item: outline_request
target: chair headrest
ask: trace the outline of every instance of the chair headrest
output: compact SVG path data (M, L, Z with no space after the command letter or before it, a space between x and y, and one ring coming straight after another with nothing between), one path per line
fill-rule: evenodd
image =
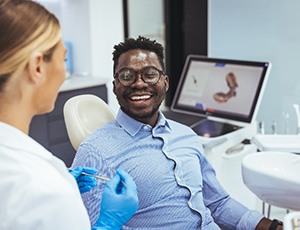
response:
M79 147L80 143L84 141L86 137L87 137L100 127L104 125L110 121L115 119L115 115L108 105L100 98L94 95L89 94L85 94L72 97L65 103L63 111L67 132L71 143L75 150Z

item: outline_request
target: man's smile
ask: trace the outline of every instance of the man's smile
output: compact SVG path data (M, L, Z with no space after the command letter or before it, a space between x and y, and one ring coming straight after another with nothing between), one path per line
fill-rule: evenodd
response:
M130 99L134 101L143 100L149 99L151 96L152 95L132 95L134 96L130 96Z

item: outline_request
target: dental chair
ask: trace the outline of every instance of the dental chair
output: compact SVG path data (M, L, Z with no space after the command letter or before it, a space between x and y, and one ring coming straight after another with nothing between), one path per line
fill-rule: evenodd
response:
M104 125L115 118L115 115L108 105L100 98L94 95L88 94L81 95L75 96L66 101L63 109L63 113L67 131L70 141L74 149L77 150L81 142L98 128Z

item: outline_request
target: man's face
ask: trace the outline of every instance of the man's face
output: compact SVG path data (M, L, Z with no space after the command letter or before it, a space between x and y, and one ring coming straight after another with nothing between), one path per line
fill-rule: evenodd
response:
M122 109L126 114L141 122L149 124L154 127L158 117L158 109L164 98L169 86L168 77L163 75L162 75L157 83L152 85L144 82L141 77L141 74L138 74L136 81L132 85L128 86L123 86L116 77L113 83L114 87L113 90ZM157 55L153 52L148 51L144 50L137 49L135 50L131 50L123 54L119 57L118 64L116 67L116 74L122 69L127 68L131 69L135 71L139 71L146 67L152 66L158 69L158 70L162 70L162 67L158 59Z

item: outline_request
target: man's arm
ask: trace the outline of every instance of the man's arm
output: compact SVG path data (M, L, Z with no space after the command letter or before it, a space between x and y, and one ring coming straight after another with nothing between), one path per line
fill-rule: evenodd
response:
M282 225L275 226L277 225L276 219L273 221L274 223L270 219L266 218L260 213L256 211L252 211L247 208L246 207L230 197L223 189L221 185L218 182L212 169L210 165L204 160L204 165L202 164L202 171L205 184L203 193L205 202L209 207L212 211L212 215L213 215L218 225L227 227L228 226L234 226L238 229L244 229L247 225L247 229L264 230L281 230L283 229ZM227 215L223 213L231 213L231 215ZM214 197L214 199L211 198ZM230 212L227 211L230 210Z

